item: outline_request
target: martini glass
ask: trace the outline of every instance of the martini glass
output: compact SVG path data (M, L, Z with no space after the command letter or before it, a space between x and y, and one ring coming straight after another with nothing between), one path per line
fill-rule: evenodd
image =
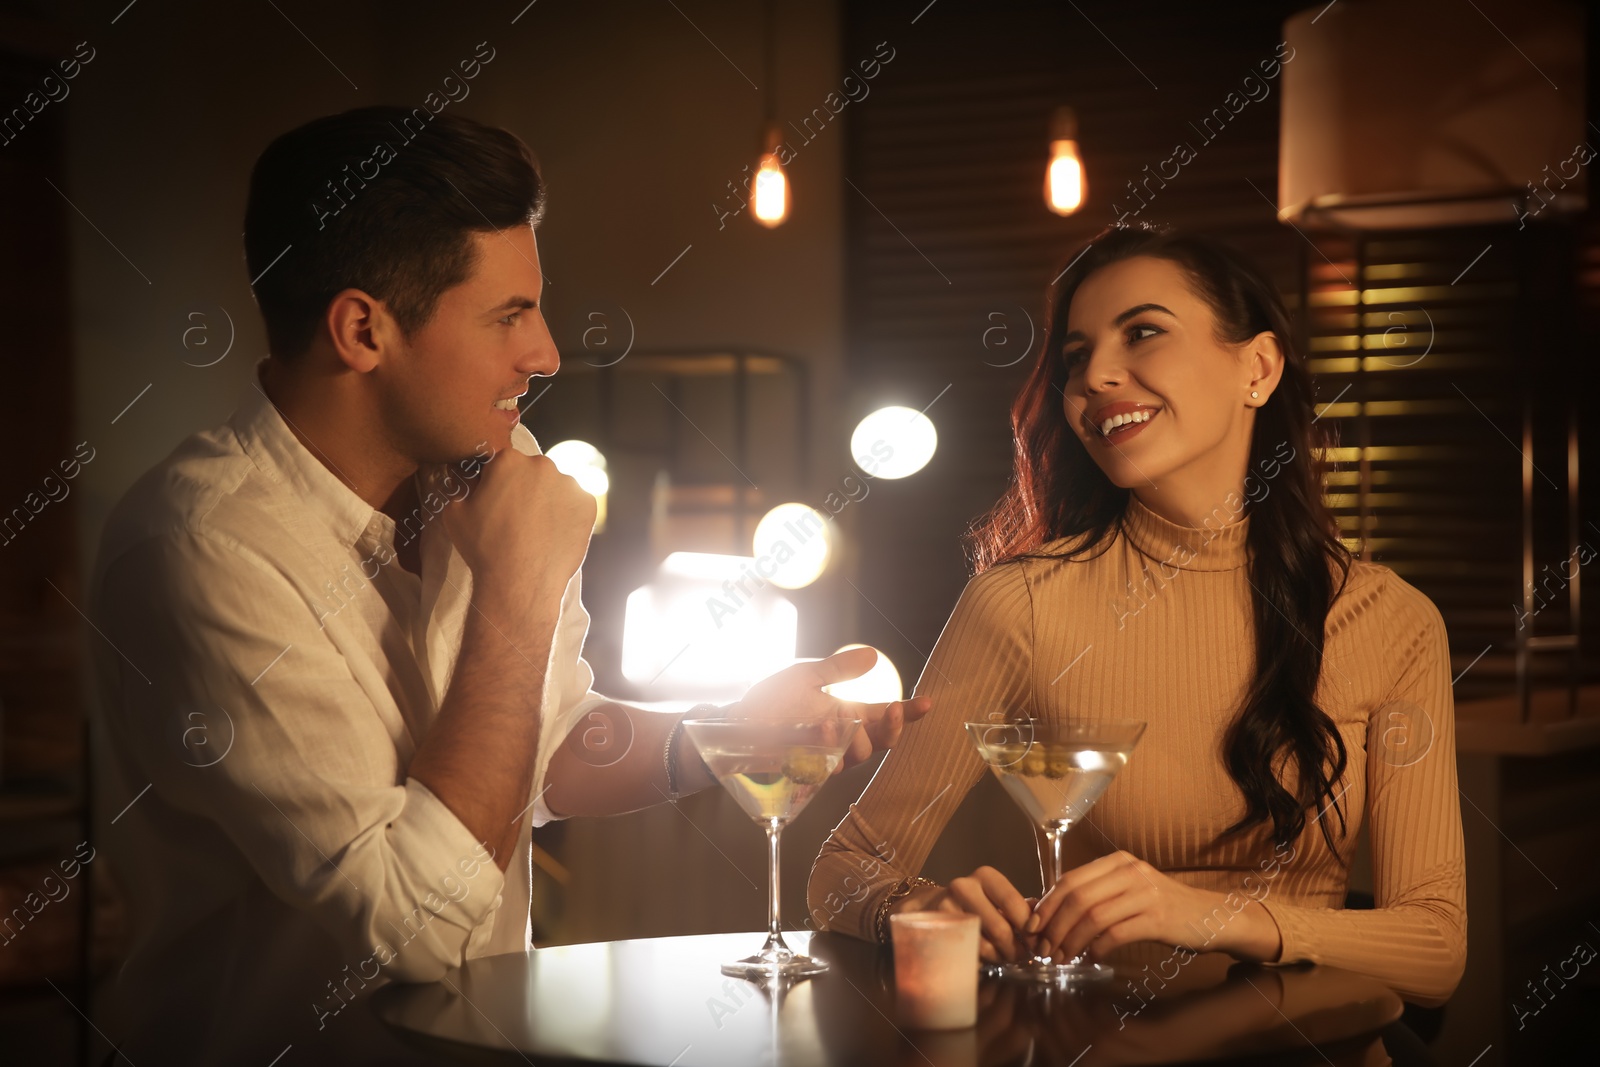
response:
M712 773L741 806L767 832L769 860L768 937L762 949L754 955L721 966L722 973L760 983L774 977L803 978L828 971L826 962L793 952L784 942L780 928L779 847L781 831L806 805L840 765L847 747L861 724L858 718L792 718L765 716L685 719L682 727Z
M1048 842L1046 893L1062 876L1063 835L1094 805L1126 762L1148 724L1132 720L1090 720L1063 722L1025 720L1004 723L970 722L965 724L982 757L1008 794L1044 834ZM1035 954L1029 961L1001 964L993 969L1000 977L1064 986L1113 977L1113 968L1087 962L1083 953L1065 961Z

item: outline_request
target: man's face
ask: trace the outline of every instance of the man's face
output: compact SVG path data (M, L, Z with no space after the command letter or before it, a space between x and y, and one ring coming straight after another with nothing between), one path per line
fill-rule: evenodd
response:
M559 355L539 306L543 284L533 227L519 226L502 231L471 234L479 255L476 267L469 279L443 293L429 322L401 344L396 356L385 363L380 379L387 430L395 449L419 465L454 462L486 449L498 451L509 447L511 430L519 420L518 397L526 391L530 375L553 375L559 368Z

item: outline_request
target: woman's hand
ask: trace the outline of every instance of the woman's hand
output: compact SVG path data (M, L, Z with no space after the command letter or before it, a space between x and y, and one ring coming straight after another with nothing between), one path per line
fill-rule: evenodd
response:
M1020 933L1033 911L1033 900L1023 897L1004 875L992 867L979 867L972 875L953 879L949 886L911 894L894 911L934 910L978 915L980 922L980 957L987 962L998 963L1027 956L1026 939Z
M1281 951L1281 938L1275 922L1256 896L1245 891L1224 894L1187 886L1126 851L1117 851L1068 871L1039 902L1033 919L1024 924L1024 933L1038 936L1040 954L1067 959L1087 949L1095 960L1122 944L1149 939L1194 951L1224 951L1244 960L1275 961Z

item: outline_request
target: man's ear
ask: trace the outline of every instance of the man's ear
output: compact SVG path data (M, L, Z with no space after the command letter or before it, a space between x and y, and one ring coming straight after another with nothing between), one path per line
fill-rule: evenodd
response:
M349 369L362 373L370 372L380 363L398 336L398 331L386 306L382 301L359 289L349 288L339 292L330 300L325 312L325 323L336 355Z

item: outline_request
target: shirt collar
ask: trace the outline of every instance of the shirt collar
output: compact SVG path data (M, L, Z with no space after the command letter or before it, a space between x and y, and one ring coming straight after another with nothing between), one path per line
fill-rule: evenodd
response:
M1242 511L1236 515L1228 505L1219 506L1201 527L1181 526L1162 518L1139 501L1137 494L1130 494L1123 522L1124 531L1135 548L1144 555L1182 569L1196 571L1218 571L1236 569L1250 562L1247 540L1249 519Z
M261 386L261 373L269 357L264 357L256 364L230 422L244 449L256 465L310 507L323 513L328 525L341 543L354 546L371 528L374 535L393 540L394 522L362 499L301 442ZM511 447L527 456L543 453L534 435L520 422L511 431Z
M261 386L261 373L268 357L263 357L254 368L230 423L243 448L259 469L287 489L309 510L320 513L340 543L353 547L371 523L377 511L332 472L326 464L303 445Z

